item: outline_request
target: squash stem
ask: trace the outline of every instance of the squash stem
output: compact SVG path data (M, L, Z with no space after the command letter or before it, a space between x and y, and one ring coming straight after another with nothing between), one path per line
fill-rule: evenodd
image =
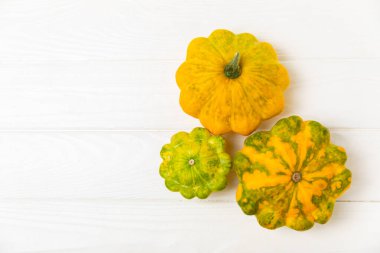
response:
M298 183L300 180L301 182L302 176L301 172L294 172L292 175L292 181L296 183Z
M241 72L241 69L239 64L240 62L240 53L238 52L236 52L233 59L226 65L224 69L224 73L228 78L233 79L234 79L240 76Z

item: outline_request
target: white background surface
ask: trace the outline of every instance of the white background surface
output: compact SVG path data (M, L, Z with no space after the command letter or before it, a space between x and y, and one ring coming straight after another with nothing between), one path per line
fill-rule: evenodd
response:
M375 0L345 1L320 0L316 1L294 0L205 1L135 0L0 0L0 253L15 252L41 253L198 252L277 252L380 252L380 2ZM234 201L236 178L231 173L228 188L204 200L184 200L179 194L167 191L158 173L160 147L169 141L170 136L180 130L188 131L199 125L198 121L183 113L178 104L179 91L174 78L177 67L184 60L188 43L193 37L208 36L215 28L227 28L237 33L251 32L260 40L271 42L291 75L291 84L286 93L286 108L283 114L263 124L262 129L270 128L279 118L294 114L319 121L330 128L333 142L345 147L349 156L347 165L354 174L351 189L337 202L333 217L326 225L316 225L309 231L300 233L286 228L271 231L260 227L254 217L245 216ZM229 152L241 148L243 137L228 134Z

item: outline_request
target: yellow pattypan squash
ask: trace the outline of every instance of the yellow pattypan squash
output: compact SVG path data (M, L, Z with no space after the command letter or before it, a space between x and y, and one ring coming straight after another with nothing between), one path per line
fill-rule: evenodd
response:
M232 131L246 136L256 129L261 121L272 117L281 112L284 106L283 91L287 88L289 81L286 69L279 63L276 53L270 44L258 41L253 35L247 33L235 34L226 30L216 30L207 38L202 37L193 39L188 47L186 60L178 69L176 75L177 84L181 90L180 103L184 111L190 115L200 119L201 123L214 134L222 134Z
M255 133L246 139L242 150L235 155L233 167L238 175L240 181L236 195L237 201L244 212L249 215L256 215L259 224L268 229L274 229L285 225L296 230L305 230L311 228L315 222L323 224L327 222L332 214L336 198L340 196L349 188L351 181L351 172L345 166L347 156L343 148L330 143L329 130L316 121L303 121L298 115L280 120L270 131L264 131Z

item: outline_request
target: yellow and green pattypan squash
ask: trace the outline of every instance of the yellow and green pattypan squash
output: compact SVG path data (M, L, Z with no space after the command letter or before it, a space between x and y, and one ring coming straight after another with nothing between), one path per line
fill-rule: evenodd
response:
M330 143L330 135L328 130L318 122L312 121L303 121L298 115L279 120L270 131L264 131L255 133L246 139L243 148L234 158L234 168L240 180L236 195L237 201L243 211L249 215L255 215L260 225L269 229L274 229L285 225L296 230L306 230L312 227L315 222L323 224L327 222L332 214L335 201L351 184L351 172L344 166L347 156L343 148Z
M186 61L177 69L176 80L181 91L180 96L180 105L186 113L199 119L206 128L214 134L222 134L232 131L244 135L248 135L258 127L261 121L272 117L283 110L284 102L283 91L287 88L289 81L286 69L279 62L275 51L270 44L258 41L254 36L248 33L236 34L226 30L216 30L207 38L202 37L193 39L188 47Z
M163 146L161 152L162 162L159 170L160 174L165 180L165 184L168 189L175 192L180 192L182 196L188 199L195 197L202 199L207 198L212 192L224 189L227 183L227 175L231 168L231 161L230 157L225 151L225 140L220 136L211 135L207 129L203 128L195 128L190 133L182 132L177 133L171 138L171 142Z

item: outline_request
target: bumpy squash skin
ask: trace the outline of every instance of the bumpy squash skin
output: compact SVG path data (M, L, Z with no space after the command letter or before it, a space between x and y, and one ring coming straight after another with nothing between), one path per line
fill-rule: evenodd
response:
M212 192L221 190L225 188L227 183L227 175L231 168L231 158L225 151L225 140L220 136L211 135L207 129L203 128L195 128L190 133L180 132L172 136L170 143L163 146L160 154L163 161L159 169L160 174L165 180L165 184L168 189L175 192L180 192L182 196L188 199L195 197L202 199L207 198Z
M201 123L214 134L218 135L232 131L243 135L247 135L254 131L263 120L273 117L282 111L284 106L283 91L287 88L289 81L286 69L279 63L276 53L270 44L258 41L253 35L246 33L236 35L226 30L216 30L207 38L202 37L193 39L188 47L186 61L177 69L176 80L181 91L180 98L180 105L187 114L200 119ZM235 78L228 78L225 72L226 65L230 64L236 53L240 54L239 64L241 73Z
M282 226L286 226L299 231L310 229L315 222L323 224L327 222L332 214L335 201L351 184L351 173L344 165L347 158L344 148L330 144L330 135L328 130L318 122L312 121L303 121L297 115L278 121L271 131L258 132L248 137L245 141L243 149L237 153L234 159L234 168L239 178L239 183L236 195L237 201L244 213L251 215L255 215L260 225L269 229L274 229ZM296 171L302 176L296 182L293 177Z

